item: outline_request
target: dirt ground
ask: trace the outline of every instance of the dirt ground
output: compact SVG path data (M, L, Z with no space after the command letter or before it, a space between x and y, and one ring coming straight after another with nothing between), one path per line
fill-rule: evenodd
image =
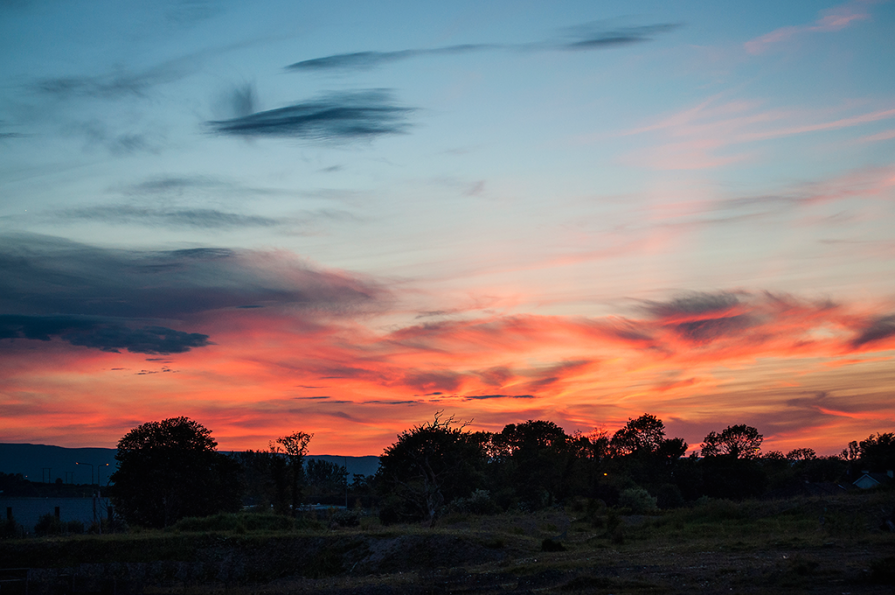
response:
M895 594L895 533L891 530L895 499L891 492L856 498L740 503L714 501L678 510L638 515L602 508L571 507L532 514L448 515L434 528L411 525L383 526L369 517L358 527L302 529L278 533L228 532L151 532L132 535L62 537L0 541L0 569L29 566L29 593L156 593L262 595L313 593L322 595L464 593L470 594L577 593L622 594L731 594L795 593L828 594ZM3 593L14 592L17 585L5 584Z

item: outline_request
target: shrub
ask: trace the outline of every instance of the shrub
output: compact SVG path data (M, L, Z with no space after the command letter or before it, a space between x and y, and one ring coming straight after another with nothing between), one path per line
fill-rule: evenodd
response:
M691 515L692 520L697 521L710 522L726 520L740 520L748 517L746 507L738 504L729 500L714 499L706 497L701 497L696 503Z
M80 534L84 533L85 527L83 522L79 520L72 520L64 523L64 532L72 534Z
M355 510L337 510L332 516L331 523L340 527L354 527L360 525L360 513Z
M502 511L500 506L493 501L488 490L481 489L477 489L468 497L455 499L451 504L450 508L455 511L482 515L489 514L496 514Z
M566 549L561 542L548 538L542 540L541 551L546 552L559 552L566 551Z
M19 537L24 535L24 529L16 522L14 518L10 518L1 525L0 526L0 539L6 539Z
M619 506L629 508L634 514L643 514L657 510L657 505L656 498L650 495L645 489L639 488L631 488L622 491L619 498Z
M623 525L617 525L611 534L611 540L613 544L620 545L624 544L625 540L625 533Z
M242 533L248 531L289 531L296 528L296 524L305 524L300 520L296 521L289 517L266 513L236 513L226 514L222 513L213 516L203 517L190 517L182 519L171 528L176 531L193 532L220 531L234 531Z
M682 507L685 503L683 496L680 490L676 485L670 484L663 484L659 489L656 499L658 507L662 509L670 509Z
M890 556L885 558L874 560L870 565L870 582L877 584L882 584L895 585L895 557Z
M59 534L63 532L63 525L60 519L53 514L48 513L41 516L35 526L35 533L38 535L48 535Z

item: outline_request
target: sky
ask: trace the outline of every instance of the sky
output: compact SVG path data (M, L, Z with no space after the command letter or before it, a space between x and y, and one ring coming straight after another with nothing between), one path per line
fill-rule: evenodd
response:
M310 454L378 455L402 431L440 415L488 432L531 419L552 420L568 432L617 429L644 412L656 415L694 450L711 430L749 423L765 436L764 450L808 447L829 455L872 433L895 430L895 8L892 2L595 2L591 1L307 2L3 0L0 11L0 441L110 447L137 424L185 414L212 430L222 450L257 449L295 430L313 433Z

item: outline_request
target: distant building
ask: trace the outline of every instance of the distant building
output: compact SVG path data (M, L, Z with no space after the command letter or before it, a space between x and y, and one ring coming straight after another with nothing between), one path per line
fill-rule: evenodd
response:
M885 473L876 473L864 472L862 476L852 483L857 487L863 489L870 489L890 484L893 480L893 471L890 470Z
M95 521L99 521L109 515L110 501L106 498L26 497L0 497L0 512L4 521L10 518L23 527L26 532L33 533L34 528L41 516L48 514L57 515L62 522L81 521L87 528Z

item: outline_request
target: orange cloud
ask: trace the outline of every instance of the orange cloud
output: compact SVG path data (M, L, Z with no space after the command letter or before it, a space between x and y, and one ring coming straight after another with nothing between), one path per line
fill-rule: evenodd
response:
M110 353L62 341L5 340L2 344L0 410L6 423L5 439L12 441L44 441L70 446L111 445L131 427L148 420L186 414L213 429L222 449L264 448L269 440L298 429L315 433L312 453L376 454L400 431L442 410L473 422L474 428L495 430L507 423L538 418L552 419L570 431L617 425L645 411L658 415L693 444L710 424L752 423L776 441L801 442L821 452L842 448L835 440L851 431L849 439L862 438L874 429L871 412L880 410L895 347L891 310L804 299L787 294L741 291L685 294L671 300L640 302L623 315L592 317L498 314L422 323L416 320L377 331L376 315L361 311L351 315L323 310L313 315L289 307L227 308L195 314L183 330L208 334L212 344L186 352L151 357L138 353ZM857 407L848 405L850 382L866 395ZM829 396L822 402L798 400L807 391L822 391ZM818 427L837 429L817 435Z

